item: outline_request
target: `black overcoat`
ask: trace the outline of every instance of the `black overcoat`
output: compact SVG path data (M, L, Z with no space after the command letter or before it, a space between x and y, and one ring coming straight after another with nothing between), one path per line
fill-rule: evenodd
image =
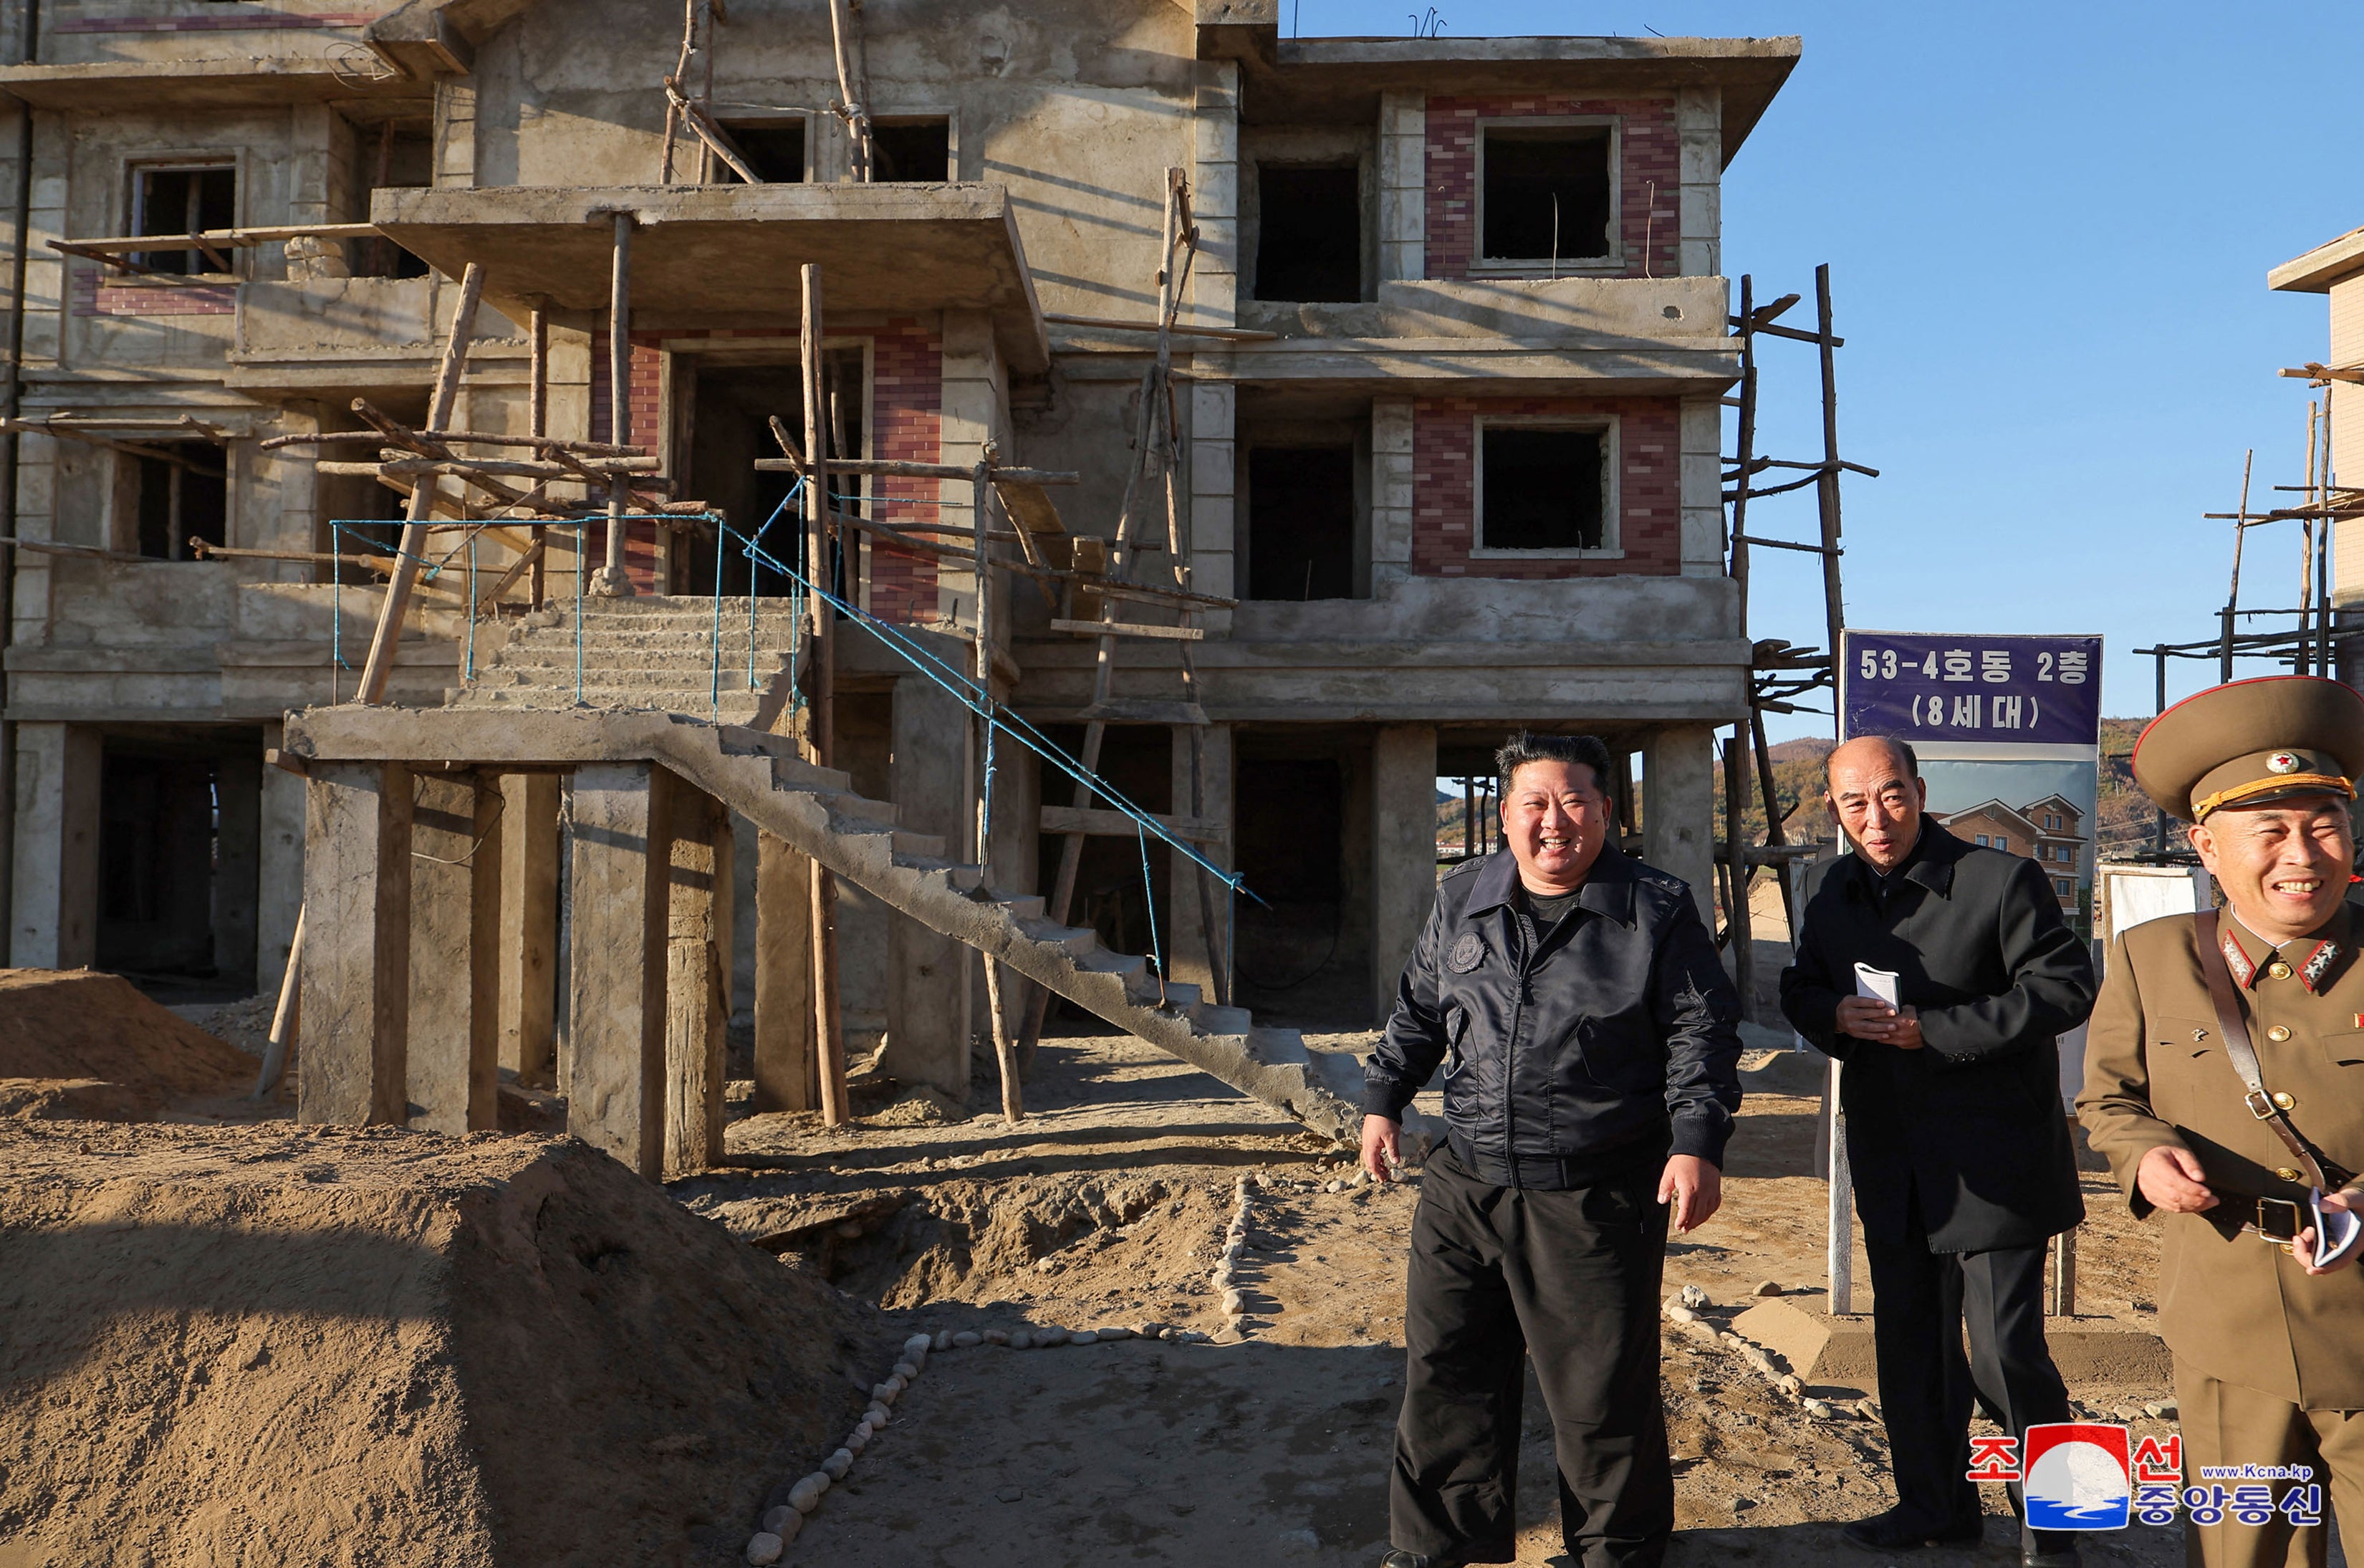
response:
M1932 1251L1960 1252L2033 1245L2073 1227L2083 1216L2068 1121L2060 1095L2056 1038L2087 1019L2098 989L2086 943L2065 923L2050 883L2035 862L1959 840L1929 819L1905 867L1884 895L1869 868L1852 851L1812 868L1797 960L1780 976L1782 1011L1808 1042L1845 1062L1841 1093L1857 1205L1868 1240L1895 1246L1908 1240L1908 1204L1916 1201ZM1925 1048L1911 1051L1835 1033L1836 1003L1856 992L1856 963L1899 973L1900 1001L1917 1009Z

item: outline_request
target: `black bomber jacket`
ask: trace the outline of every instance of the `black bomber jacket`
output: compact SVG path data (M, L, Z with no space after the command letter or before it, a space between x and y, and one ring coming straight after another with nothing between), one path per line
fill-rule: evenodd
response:
M1571 908L1529 947L1514 858L1506 851L1460 864L1440 882L1434 906L1401 976L1396 1006L1366 1073L1365 1112L1396 1119L1442 1062L1447 1136L1455 1153L1484 1183L1547 1189L1578 1185L1638 1159L1684 1152L1719 1163L1739 1104L1737 998L1686 884L1608 846L1594 864Z

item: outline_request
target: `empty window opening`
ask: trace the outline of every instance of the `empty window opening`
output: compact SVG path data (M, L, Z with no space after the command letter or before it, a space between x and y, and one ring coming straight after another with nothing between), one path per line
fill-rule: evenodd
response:
M805 430L800 372L793 365L739 365L703 366L696 373L690 413L690 484L745 537L760 537L762 553L773 561L802 571L805 536L800 506L782 507L795 481L791 474L753 470L754 460L782 455L768 422L775 415L800 443ZM824 350L824 439L831 457L858 458L865 454L866 410L864 351L856 346ZM722 550L703 544L686 551L675 579L677 592L711 594L719 584L726 595L785 596L793 585L787 575L748 556L736 542ZM832 577L840 591L852 587L858 544L842 528L832 562ZM839 511L864 515L864 482L854 476L832 477Z
M806 121L800 117L723 123L733 148L764 183L803 183L807 177ZM744 183L737 170L709 150L708 156L709 183Z
M1354 597L1355 512L1354 447L1258 447L1249 453L1249 598L1297 601Z
M218 442L191 440L160 444L148 450L157 455L125 455L132 464L137 552L143 556L169 562L197 559L194 539L217 547L227 545L227 452Z
M431 123L426 120L407 121L390 118L362 134L362 152L369 173L368 190L425 188L432 183L433 149ZM425 276L429 270L423 261L382 235L351 244L354 269L360 275L401 278ZM369 199L364 196L362 218L367 220Z
M1067 924L1093 929L1110 951L1130 954L1150 954L1154 941L1171 954L1174 851L1153 838L1148 842L1149 873L1144 882L1142 847L1129 835L1088 835L1083 840ZM1165 727L1110 726L1095 771L1127 799L1152 814L1174 811L1174 731ZM1038 836L1036 886L1048 890L1055 884L1067 840L1047 831ZM1075 799L1073 781L1047 767L1043 771L1044 804L1071 805ZM1046 739L1072 756L1080 754L1083 736L1080 726L1046 726ZM1054 999L1054 1016L1087 1020L1089 1016L1073 1004Z
M1362 298L1363 233L1359 171L1353 166L1321 168L1281 165L1258 166L1259 209L1255 294L1259 300L1290 302L1353 302Z
M236 227L237 179L234 164L217 165L147 168L135 171L132 194L132 235L180 236ZM189 275L219 273L225 269L200 249L136 252L131 260L151 271Z
M873 182L942 183L954 178L951 169L951 125L948 117L938 117L872 123L873 168Z
M1491 427L1482 428L1480 545L1487 550L1600 550L1605 547L1605 438L1601 430Z
M120 754L109 748L101 770L97 956L101 968L135 976L208 977L216 973L215 868L218 821L216 765L206 759Z
M1482 160L1482 256L1490 260L1602 259L1612 255L1613 188L1610 127L1492 127L1484 131Z

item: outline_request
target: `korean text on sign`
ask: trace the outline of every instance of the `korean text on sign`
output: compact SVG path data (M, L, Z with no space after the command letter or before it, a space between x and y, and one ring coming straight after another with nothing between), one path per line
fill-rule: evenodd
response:
M2102 642L2096 638L1966 636L1847 630L1844 635L1842 687L1846 735L1891 735L1913 741L1968 740L2078 745L2094 745L2098 733Z

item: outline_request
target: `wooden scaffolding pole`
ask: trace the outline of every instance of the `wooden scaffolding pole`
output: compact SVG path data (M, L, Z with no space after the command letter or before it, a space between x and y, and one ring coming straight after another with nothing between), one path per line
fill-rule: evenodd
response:
M821 274L819 265L808 262L799 269L802 319L799 345L804 422L806 576L820 588L833 589L823 401ZM849 1119L844 1045L841 1029L836 900L833 875L818 858L811 860L810 918L816 1031L822 1117L826 1127L842 1127ZM817 766L834 766L834 615L818 591L808 597L813 652L813 687L808 719L811 751Z
M624 445L630 429L630 249L633 220L630 213L613 213L610 307L608 315L609 383L608 439L611 445ZM604 565L592 576L591 592L602 597L628 597L634 593L625 570L625 516L629 508L629 485L619 475L610 482Z
M991 823L994 695L994 598L990 551L989 506L995 443L987 440L970 479L973 522L976 621L974 678L986 701L987 716L980 727L979 787L976 833L981 888L988 886L992 864ZM994 1048L1005 1120L1013 1126L1024 1117L1017 1048L1003 1011L1000 966L993 953L982 953L990 1033Z
M1748 784L1748 724L1745 717L1724 751L1724 783L1727 910L1727 928L1733 975L1744 1018L1755 1019L1753 938L1750 902L1751 872L1745 830L1745 813ZM1735 455L1741 477L1734 497L1731 521L1730 573L1735 584L1741 640L1748 642L1749 546L1745 531L1745 515L1754 450L1753 339L1753 277L1744 274L1740 287L1742 356L1741 406L1736 422ZM1745 675L1749 711L1754 712L1755 675L1753 667Z

